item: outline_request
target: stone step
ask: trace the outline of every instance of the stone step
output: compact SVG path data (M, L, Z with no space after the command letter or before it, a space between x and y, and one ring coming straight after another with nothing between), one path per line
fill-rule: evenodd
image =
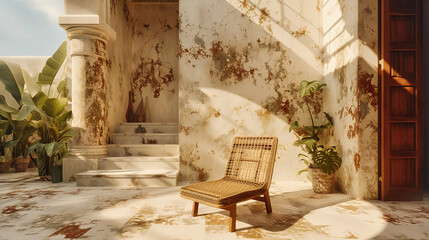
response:
M107 146L107 155L110 157L138 156L151 156L158 157L175 156L179 156L179 144L111 144Z
M143 133L179 133L179 124L177 123L121 123L115 127L115 132L118 133L130 133L134 134Z
M177 182L178 170L174 170L152 169L146 170L124 169L122 170L98 170L88 171L83 173L79 173L76 175L77 181L77 186L132 186L155 187L169 187L176 186Z
M179 170L179 156L165 157L156 157L134 156L129 157L109 157L98 160L98 170L108 170L131 169L143 169L141 170L150 169L164 169Z
M113 133L115 134L111 134L111 140L113 144L178 144L179 142L179 135L176 133L146 133L142 134L128 133Z

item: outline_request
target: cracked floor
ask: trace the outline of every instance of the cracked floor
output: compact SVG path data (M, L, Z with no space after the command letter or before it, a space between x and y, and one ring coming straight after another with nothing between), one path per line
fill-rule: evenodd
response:
M237 232L228 233L228 212L201 205L198 217L191 217L192 202L179 197L179 187L170 188L106 187L76 187L75 183L54 183L37 181L34 172L0 174L0 239L132 239L290 239L429 239L429 196L425 195L424 202L389 202L356 200L339 193L323 195L313 193L309 184L297 182L274 182L270 189L273 211L271 215L266 215L264 204L256 201L247 201L237 206Z

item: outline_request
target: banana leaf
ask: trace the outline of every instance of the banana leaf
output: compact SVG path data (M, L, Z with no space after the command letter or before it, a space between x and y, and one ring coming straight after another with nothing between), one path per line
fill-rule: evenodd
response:
M46 154L50 157L51 157L55 154L57 154L60 148L64 145L65 145L64 143L54 142L50 143L49 143L45 145Z
M67 43L64 41L57 50L52 57L50 57L47 61L45 66L39 76L38 80L39 84L50 85L52 84L57 73L61 67L66 57L67 53Z
M7 63L1 60L0 61L0 81L5 85L5 89L11 94L16 101L17 103L21 105L22 95L24 87L24 83L25 83L24 79L20 65L12 63Z
M34 96L41 91L41 87L37 84L37 80L29 75L29 73L23 69L22 70L22 71L25 83L25 90L23 90L27 92L32 96Z
M37 108L42 109L48 98L48 96L44 93L40 91L40 92L37 93L32 99Z
M65 109L67 105L68 101L68 99L66 98L48 98L46 101L44 106L43 107L44 112L49 116L54 118L60 116L60 115Z
M0 95L0 110L4 111L3 112L15 114L19 111L18 110L14 108L9 106L6 101L5 97L2 95Z
M57 91L59 94L64 91L65 88L66 90L67 84L67 80L63 80L58 84L57 89Z

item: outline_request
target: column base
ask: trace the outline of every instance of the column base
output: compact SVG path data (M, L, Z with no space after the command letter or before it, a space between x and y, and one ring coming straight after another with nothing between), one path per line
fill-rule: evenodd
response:
M98 170L98 160L107 156L107 150L105 145L101 146L72 146L69 150L69 155L63 159L63 182L76 182L76 174L79 173L88 171L93 170Z

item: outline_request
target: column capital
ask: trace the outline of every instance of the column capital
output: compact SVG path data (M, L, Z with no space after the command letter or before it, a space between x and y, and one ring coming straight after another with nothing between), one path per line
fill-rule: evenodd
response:
M69 39L84 38L97 39L105 42L110 41L114 41L116 38L116 33L110 26L110 25L100 19L99 15L93 14L88 15L67 15L59 16L58 20L59 24L62 28L66 30Z

